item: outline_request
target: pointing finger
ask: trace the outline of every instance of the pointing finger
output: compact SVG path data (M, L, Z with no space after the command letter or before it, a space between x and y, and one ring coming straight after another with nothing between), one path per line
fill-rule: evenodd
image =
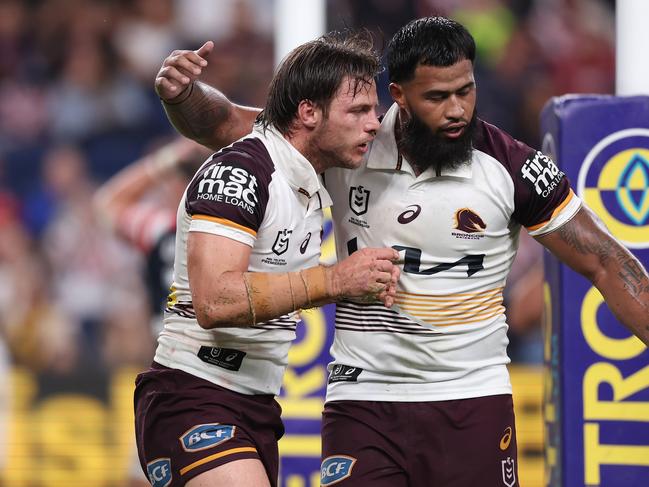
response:
M197 50L195 52L196 54L202 58L203 58L203 60L204 61L200 64L204 66L207 65L207 61L204 60L211 52L213 50L214 46L214 45L213 41L207 41Z

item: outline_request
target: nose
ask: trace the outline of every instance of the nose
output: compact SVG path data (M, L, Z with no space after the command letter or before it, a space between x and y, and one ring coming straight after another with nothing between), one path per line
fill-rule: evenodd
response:
M380 126L380 122L375 109L374 109L369 113L369 117L364 130L374 136L375 136Z
M464 106L459 98L455 95L451 95L447 101L446 112L445 114L447 119L461 119L465 112Z

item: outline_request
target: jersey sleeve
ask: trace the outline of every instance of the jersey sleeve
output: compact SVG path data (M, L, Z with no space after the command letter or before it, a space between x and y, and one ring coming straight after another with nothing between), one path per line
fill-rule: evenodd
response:
M202 166L187 188L185 209L192 219L189 230L224 236L252 246L255 242L257 233L262 223L269 197L269 189L272 173L272 163L262 143L257 139L246 139L212 156L210 160Z
M541 152L530 149L521 164L515 164L511 175L513 179L515 195L514 199L515 209L513 216L521 225L525 226L531 236L538 236L551 232L571 219L581 207L581 202L571 188L568 178L550 158Z

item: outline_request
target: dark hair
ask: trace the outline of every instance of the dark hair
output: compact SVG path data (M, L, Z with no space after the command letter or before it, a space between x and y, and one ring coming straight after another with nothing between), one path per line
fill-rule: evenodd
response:
M259 114L257 121L262 123L263 127L274 126L283 134L289 133L299 105L302 100L309 100L323 109L326 116L329 105L344 78L349 77L352 82L350 87L355 95L364 86L371 83L381 70L380 58L373 48L371 37L368 33L362 32L351 35L333 32L301 45L290 52L284 60L270 83L269 93L265 109Z
M447 67L465 59L474 62L476 49L474 39L465 27L459 23L444 17L427 17L411 21L397 32L390 41L388 45L387 60L390 82L403 82L413 79L416 68L418 64L441 67Z

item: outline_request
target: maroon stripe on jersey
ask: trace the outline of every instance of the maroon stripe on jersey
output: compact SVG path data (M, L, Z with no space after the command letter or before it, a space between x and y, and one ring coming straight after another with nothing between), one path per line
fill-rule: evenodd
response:
M386 308L381 304L363 303L355 303L348 301L342 301L336 304L336 310L335 325L336 329L352 331L367 332L386 332L408 334L425 335L436 334L440 332L425 327L400 314L394 310Z
M201 215L224 219L249 229L256 233L262 223L269 197L268 188L275 168L268 152L261 140L251 137L238 142L214 154L211 159L202 166L191 182L187 190L185 209L191 215Z
M515 209L512 217L523 226L530 227L549 221L552 217L555 209L561 205L570 194L570 184L568 178L549 157L519 141L500 129L479 119L474 140L474 148L491 156L501 163L507 171L513 181L515 194L514 199Z

